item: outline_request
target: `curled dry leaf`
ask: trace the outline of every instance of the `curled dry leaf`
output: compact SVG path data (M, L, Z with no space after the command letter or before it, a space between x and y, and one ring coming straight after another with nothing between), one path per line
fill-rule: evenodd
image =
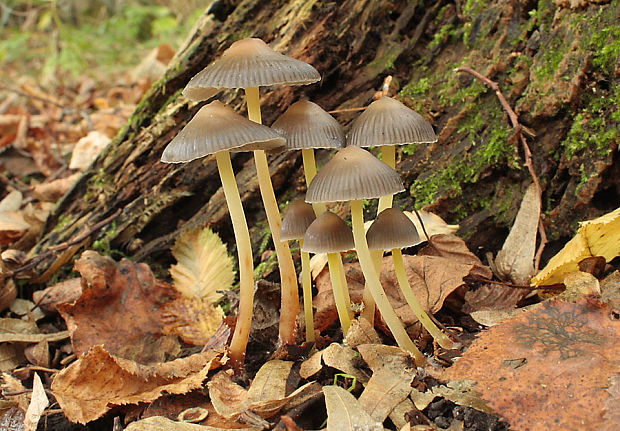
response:
M421 239L428 241L428 239L424 233L424 229L431 237L435 235L448 234L454 234L459 229L459 225L448 225L442 218L435 214L424 210L417 210L424 225L423 229L418 218L414 212L404 211L404 212L413 223L417 230Z
M63 281L46 288L33 293L33 299L37 306L48 312L57 312L57 304L72 304L80 298L82 291L81 278L71 278Z
M71 336L74 353L79 354L85 352L94 345L103 344L106 351L141 363L160 362L177 353L179 348L178 344L162 338L162 306L177 295L171 285L155 279L148 265L134 263L126 259L118 263L108 257L103 257L93 251L85 251L75 263L75 267L82 277L82 294L74 304L58 304L57 308L67 323L67 327Z
M44 411L48 407L49 403L46 393L40 378L37 373L34 373L32 393L30 402L24 418L24 431L36 431L38 423Z
M528 284L530 279L535 274L534 261L536 249L536 240L540 216L541 201L536 184L532 183L527 189L523 197L520 208L509 234L495 260L498 276L503 279L509 278L516 284L521 285Z
M28 346L24 351L24 355L31 364L36 365L42 367L49 367L50 363L49 346L48 340L44 340L36 344Z
M495 326L482 333L459 360L444 372L442 378L448 380L469 379L477 381L476 389L492 409L507 419L513 430L530 430L534 422L538 428L550 430L583 429L583 423L588 424L588 429L600 429L604 424L604 406L610 395L607 390L609 378L619 372L617 359L620 354L620 323L609 318L610 307L593 299L583 298L574 303L551 300L530 311Z
M52 384L52 390L64 413L70 421L84 424L100 417L108 411L112 406L154 401L164 393L175 394L183 394L195 389L200 388L209 371L221 365L222 351L209 351L151 366L142 365L110 354L101 346L95 346L76 361L57 374Z
M333 343L326 348L314 354L307 360L303 362L300 368L300 376L306 379L318 373L323 368L323 364L336 369L343 373L354 376L360 383L364 383L368 381L368 376L355 366L355 359L357 354L352 348Z
M360 316L352 321L349 330L344 338L344 345L349 347L354 348L361 344L381 344L381 340L374 328L367 320Z
M579 271L579 262L586 258L593 256L603 256L608 262L620 254L620 208L617 209L594 220L582 222L575 236L552 258L541 272L531 279L531 283L535 286L548 285L562 283L567 273Z
M352 431L364 430L373 431L383 431L382 423L374 420L362 407L356 398L346 390L337 386L323 386L328 417L327 424L327 430Z

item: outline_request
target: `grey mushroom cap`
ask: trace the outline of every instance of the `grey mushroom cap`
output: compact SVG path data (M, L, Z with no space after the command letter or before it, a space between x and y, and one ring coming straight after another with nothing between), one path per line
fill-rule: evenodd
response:
M309 84L319 81L321 77L317 70L307 63L279 53L270 48L263 40L255 38L247 38L235 42L216 60L192 78L183 91L183 95L193 100L205 100L213 95L223 88L245 88L276 85L281 84L296 85Z
M337 120L315 103L305 100L293 103L272 125L272 128L287 139L285 149L290 150L318 148L343 148L345 141L345 135L342 127Z
M330 211L326 211L315 220L307 229L303 239L303 245L302 250L306 252L317 253L335 253L349 250L355 248L354 239L351 229L340 217Z
M290 203L282 220L280 235L281 240L284 241L295 240L303 238L307 229L316 218L314 210L311 205L300 199L298 199Z
M367 147L389 145L401 145L413 143L429 143L437 141L437 137L430 123L419 114L393 98L384 96L369 105L366 109L353 123L347 138L347 146Z
M370 199L393 194L403 191L404 186L397 172L364 149L357 147L345 147L338 152L317 174L309 185L306 195L306 202L313 203Z
M231 108L218 101L214 101L202 107L188 123L168 145L162 154L161 161L168 163L177 163L186 162L222 151L250 151L256 149L272 150L284 145L285 139L266 126L253 122L238 114Z
M371 225L366 233L369 249L384 250L398 249L413 246L422 242L415 226L409 218L401 210L394 208L388 208L381 212L376 219Z

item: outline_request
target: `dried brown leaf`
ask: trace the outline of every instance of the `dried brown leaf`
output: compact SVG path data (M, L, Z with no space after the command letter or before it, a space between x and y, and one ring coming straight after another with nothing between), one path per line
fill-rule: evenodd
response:
M24 412L20 408L13 407L3 412L3 413L0 417L0 428L4 431L24 431Z
M46 339L38 343L27 347L24 351L24 355L31 364L43 367L49 367L50 363L49 344Z
M36 304L45 311L52 312L57 311L56 306L59 304L71 304L78 300L82 292L81 278L71 278L63 281L46 288L33 293L33 299Z
M0 372L4 372L13 370L21 363L25 360L24 355L24 348L17 345L6 344L2 344L0 347Z
M197 298L178 298L163 305L162 310L162 321L165 325L161 331L165 334L173 334L179 336L184 342L195 345L204 345L214 335L221 323L224 317L224 313L220 307Z
M442 218L435 214L424 210L418 210L418 213L424 224L424 229L423 229L417 216L414 212L404 211L404 212L414 224L422 240L429 240L424 233L425 229L429 236L444 234L454 234L459 229L459 225L448 225Z
M620 354L620 323L609 318L610 306L589 298L582 298L574 303L552 300L482 333L465 354L443 373L443 378L448 380L469 379L479 382L476 388L491 408L506 418L515 430L530 429L532 423L536 423L538 428L552 430L581 429L586 422L589 429L599 429L604 423L603 406L610 395L606 390L609 377L619 372L617 359Z
M510 232L497 256L495 260L495 264L500 278L505 279L509 278L516 284L521 285L528 284L530 279L535 274L534 263L534 258L536 250L536 240L540 216L541 202L536 184L532 183L527 189L523 197L520 208Z
M241 429L253 431L259 431L263 428L249 427L224 428L200 425L184 422L179 422L160 416L154 416L134 422L133 422L127 426L126 431L223 431L235 429Z
M100 417L114 405L122 405L153 401L165 393L174 394L183 394L195 389L200 388L209 371L221 365L222 351L208 351L172 361L150 366L141 365L133 361L114 356L104 350L102 346L95 346L76 361L56 375L52 384L52 390L64 413L70 421L84 424Z
M73 149L73 153L70 161L69 168L82 170L86 169L105 148L111 140L108 136L96 130L93 130L79 140Z
M52 181L35 185L32 190L35 197L41 200L49 202L55 202L63 196L70 189L80 176L80 172L67 177L56 179Z
M172 341L177 337L162 337L162 306L177 295L171 285L155 279L147 265L134 263L126 259L118 263L108 257L103 257L93 251L85 251L75 263L75 267L82 275L82 294L74 304L58 304L57 308L67 323L67 327L71 335L73 348L76 354L85 352L94 345L103 344L107 352L143 363L160 362L178 353L179 344Z
M381 431L384 429L381 423L374 420L362 407L356 398L350 393L341 387L335 386L323 386L328 417L327 422L327 429L331 430L348 431L368 430L369 431Z
M614 431L620 423L620 373L609 377L607 392L609 392L609 396L604 406L604 418L605 422L601 430L606 431Z
M367 320L360 316L351 322L351 325L344 339L344 344L349 347L354 348L361 344L381 344L381 340L374 328Z
M38 423L44 411L48 407L49 403L46 393L40 378L35 371L33 381L33 386L31 396L31 400L24 418L24 427L25 431L36 431Z

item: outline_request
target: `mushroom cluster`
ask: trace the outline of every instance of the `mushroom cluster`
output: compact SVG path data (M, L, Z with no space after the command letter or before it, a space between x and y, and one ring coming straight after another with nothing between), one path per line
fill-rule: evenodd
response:
M229 348L232 367L242 369L252 320L254 289L254 264L249 233L230 158L230 151L253 151L260 190L278 261L282 292L279 334L281 344L295 344L297 337L297 322L299 311L299 297L296 272L288 241L298 240L301 248L302 288L307 342L315 340L309 260L309 253L326 253L337 311L344 334L348 331L353 315L340 252L355 249L366 281L365 316L373 320L375 304L400 347L410 351L419 365L425 358L410 338L387 298L379 279L380 264L384 250L390 250L404 295L421 322L442 347L450 347L451 340L435 326L414 296L406 278L400 248L420 241L413 223L404 224L397 210L391 210L393 195L405 189L395 169L395 145L434 142L436 137L432 127L421 116L397 101L385 96L372 103L353 124L347 139L341 125L319 106L309 101L296 102L269 128L261 124L259 86L311 84L320 80L320 75L311 65L276 52L260 39L249 38L235 42L216 60L191 79L182 94L195 101L205 101L225 88L244 88L249 119L245 119L221 102L215 101L203 106L164 150L161 160L168 163L186 162L214 154L232 222L239 260L240 297L237 321ZM307 190L305 201L296 201L290 204L282 221L271 182L266 151L302 150ZM362 208L362 200L379 198L379 215L366 235ZM352 229L339 217L325 208L328 202L350 201ZM337 153L318 173L314 157L314 148L338 149ZM362 147L379 147L383 156L383 162ZM394 227L391 220L399 220L400 226Z

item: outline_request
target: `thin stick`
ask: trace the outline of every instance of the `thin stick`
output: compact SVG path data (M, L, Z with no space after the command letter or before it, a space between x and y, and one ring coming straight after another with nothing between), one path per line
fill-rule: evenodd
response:
M470 74L479 80L490 89L494 90L504 110L507 114L517 137L523 149L525 161L524 164L528 169L537 188L540 199L542 196L542 190L533 164L531 151L523 134L524 128L518 121L518 116L511 107L501 91L498 84L480 73L467 66L463 66L455 69L456 72L461 72ZM535 270L538 271L543 250L548 241L544 227L541 219L539 217L539 229L541 240L536 254L535 263Z

